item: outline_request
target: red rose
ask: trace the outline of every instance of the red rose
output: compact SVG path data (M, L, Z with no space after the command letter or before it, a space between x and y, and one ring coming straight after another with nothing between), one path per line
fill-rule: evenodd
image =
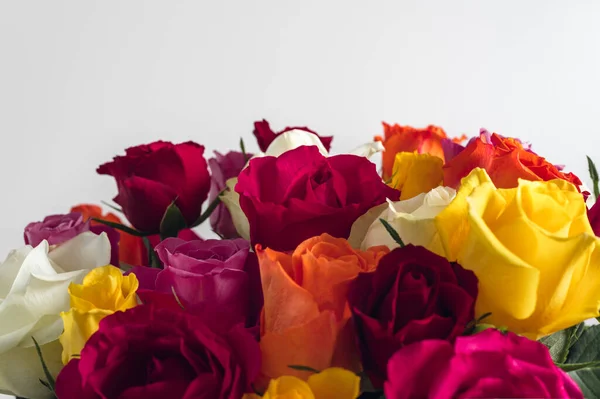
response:
M455 344L440 340L427 340L412 344L398 351L390 360L388 366L388 380L385 384L385 396L390 399L431 398L442 399L465 398L569 398L576 399L583 398L581 391L574 381L564 372L554 364L546 347L540 343L512 333L504 334L492 328L471 336L457 338Z
M588 218L590 222L590 224L596 236L600 236L600 201L596 201L592 207L588 210Z
M101 165L97 170L98 174L112 175L117 183L119 193L113 200L121 206L126 217L136 229L149 233L158 233L161 221L168 206L175 200L188 225L194 224L201 212L202 203L206 200L210 186L210 176L208 172L207 163L203 156L204 147L192 142L178 144L159 141L127 149L125 156L116 156L112 162Z
M275 133L270 127L268 122L264 119L261 121L254 122L254 129L253 133L257 140L259 147L262 152L265 152L273 140L278 136L292 130L299 130L311 133L318 136L326 150L329 152L333 138L332 136L324 137L318 135L317 133L306 127L287 127L282 131Z
M353 222L371 208L384 202L388 198L395 201L399 199L399 192L387 186L377 173L375 165L364 157L352 155L339 155L327 158L321 155L315 146L302 146L276 157L265 157L253 159L247 168L241 172L235 189L240 195L240 205L248 219L252 244L260 244L264 247L280 251L293 250L306 239L326 233L339 238L348 238Z
M483 130L479 137L472 139L463 151L458 154L444 165L444 185L457 188L462 178L466 177L473 169L479 167L485 169L497 188L512 188L517 187L519 178L532 181L546 181L554 179L562 179L570 182L579 188L582 184L578 177L571 173L563 173L558 168L528 149L524 148L521 142L517 139L504 137L495 133L491 135Z
M477 293L477 279L474 274L421 247L409 245L402 248L397 248L381 259L375 273L361 273L351 286L348 300L352 311L364 368L375 387L381 387L386 377L386 367L389 359L399 348L414 342L433 338L452 340L464 332L466 326L474 317L474 306Z
M63 369L56 379L56 393L59 399L143 398L150 399L180 398L185 399L207 398L216 399L238 399L251 389L250 385L260 371L260 350L258 344L250 334L240 326L227 333L218 335L208 328L199 317L193 316L180 310L158 309L148 305L142 305L124 312L118 312L103 319L98 330L87 342L78 359L73 359Z

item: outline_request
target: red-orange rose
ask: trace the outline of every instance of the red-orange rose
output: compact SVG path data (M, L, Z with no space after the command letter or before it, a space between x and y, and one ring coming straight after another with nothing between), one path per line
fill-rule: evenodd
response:
M564 179L579 188L582 184L579 178L571 173L563 173L557 167L523 146L518 139L504 137L495 133L491 135L486 131L482 131L479 137L471 140L465 149L444 165L444 185L456 188L459 184L462 178L466 176L475 168L484 168L497 188L512 188L517 187L519 178L531 181L546 181L556 179Z
M442 128L432 125L422 129L415 128L408 126L401 126L397 124L391 125L383 122L384 132L384 137L376 136L375 140L382 141L385 148L382 159L383 165L383 176L386 180L392 175L392 171L396 154L400 152L412 152L425 153L439 157L443 160L445 159L444 150L446 143L459 143L467 138L463 135L461 138L449 139Z

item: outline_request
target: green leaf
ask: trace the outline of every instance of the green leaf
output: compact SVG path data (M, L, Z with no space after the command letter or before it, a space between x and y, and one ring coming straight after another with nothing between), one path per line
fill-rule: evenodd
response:
M101 200L101 203L110 208L122 214L123 214L123 210L120 208L105 201Z
M174 200L169 206L166 210L163 216L160 226L160 232L161 240L166 238L173 237L177 237L180 231L187 228L187 224L183 215L180 210L177 206Z
M584 329L576 343L570 349L566 363L568 365L600 362L600 325L594 325ZM600 368L596 366L578 369L568 373L581 389L585 397L596 398L600 397Z
M395 242L399 244L400 247L404 247L405 245L404 243L395 229L384 219L383 218L379 218L379 220L384 226L386 230L394 240Z
M152 245L147 237L143 237L143 242L145 247L147 251L147 254L150 265L151 266L149 267L162 269L163 267L162 263L161 262L157 255L154 251Z
M141 232L135 229L125 225L119 223L113 222L108 221L96 218L92 218L92 220L116 229L127 233L131 235L141 237L145 237L151 235L153 235L149 233Z
M189 227L195 227L201 224L207 220L215 209L216 209L221 202L221 195L225 193L224 189L208 206L207 208L193 224L193 225Z
M576 371L581 369L592 368L596 368L600 367L600 361L591 361L593 362L579 363L566 363L560 364L562 363L556 363L556 366L560 367L563 371L568 372Z
M55 388L55 381L46 364L42 354L41 349L36 339L32 335L32 339L34 343L36 351L41 363L43 371L47 381L40 380L41 383L48 388L53 392Z
M560 364L565 363L570 349L577 340L581 334L583 323L579 324L557 332L549 336L544 337L540 339L541 343L548 347L551 356L554 362Z
M244 138L240 138L240 142L239 143L241 151L243 155L245 163L246 162L248 162L249 158L246 151L245 146L243 139Z
M598 172L594 163L590 157L586 156L588 162L588 166L590 177L593 183L593 187L595 199L597 199L600 195L599 181L599 177Z
M320 373L320 371L315 369L308 366L298 365L288 365L289 368L300 371L305 371L313 373Z

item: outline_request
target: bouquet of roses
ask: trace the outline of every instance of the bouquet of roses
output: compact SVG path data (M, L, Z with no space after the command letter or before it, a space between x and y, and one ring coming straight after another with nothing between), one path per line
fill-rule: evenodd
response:
M500 398L565 398L600 397L600 325L584 321L600 317L600 207L585 205L590 195L576 176L545 160L522 141L482 130L477 137L452 139L436 126L419 129L384 124L384 136L340 156L329 153L332 140L302 126L274 132L264 119L253 126L261 153L249 154L243 148L205 160L204 147L192 142L177 144L159 142L133 147L96 170L117 180L118 193L108 214L100 206L83 204L25 227L25 247L12 251L0 266L0 391L25 398L92 399L207 399ZM207 221L220 239L202 239L191 229ZM595 197L599 195L597 170L589 159ZM381 170L369 158L382 151Z

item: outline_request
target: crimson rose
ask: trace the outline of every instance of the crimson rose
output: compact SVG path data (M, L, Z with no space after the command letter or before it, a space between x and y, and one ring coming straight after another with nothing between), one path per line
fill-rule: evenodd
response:
M474 306L477 293L477 279L474 274L421 247L409 245L392 251L381 259L375 272L369 273L361 273L352 284L348 297L358 338L363 366L375 387L381 387L386 377L386 368L389 358L401 347L420 340L437 338L451 341L464 332L466 326L474 317Z
M251 384L260 371L260 349L255 339L240 326L226 333L217 335L203 323L202 319L182 311L158 308L148 305L142 305L123 312L118 312L103 319L98 330L87 342L78 359L73 359L63 369L56 379L56 393L59 399L141 398L148 399L180 398L185 399L207 398L216 399L238 399L251 389Z
M210 186L210 177L207 167L207 163L203 156L204 147L192 142L188 142L174 145L168 142L158 141L153 143L130 148L126 150L126 156L116 156L113 161L102 165L96 170L100 174L111 175L116 179L119 193L113 200L121 206L126 217L136 229L149 233L158 233L161 221L168 206L175 200L188 225L194 224L201 212L202 203L206 200Z
M318 135L317 133L306 127L287 127L282 131L275 133L270 127L269 123L264 119L261 121L254 122L254 129L253 133L257 140L259 147L262 152L265 152L273 140L278 136L292 130L299 130L314 134L318 137L327 151L329 152L333 138L332 136L324 137Z
M285 153L278 157L265 157L253 159L247 168L241 172L235 189L240 195L240 205L249 222L252 245L259 243L264 247L282 251L295 249L304 240L325 233L341 238L348 238L353 222L371 208L384 202L388 198L395 201L399 199L399 192L387 186L377 173L375 165L366 158L353 155L339 155L331 157L323 157L315 146L302 146Z
M390 399L431 398L443 399L484 398L566 398L579 399L583 397L580 389L570 377L553 363L547 348L542 344L509 332L504 334L492 328L471 336L457 338L454 344L441 340L426 340L401 348L390 360L388 366L388 380L385 384L385 396Z

